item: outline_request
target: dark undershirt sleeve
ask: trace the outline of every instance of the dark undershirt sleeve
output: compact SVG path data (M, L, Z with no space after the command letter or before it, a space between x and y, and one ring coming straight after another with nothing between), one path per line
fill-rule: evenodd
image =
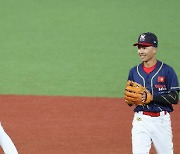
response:
M153 96L153 102L156 102L161 105L176 104L178 103L179 99L179 95L178 91L173 91L167 94L164 94L156 96Z

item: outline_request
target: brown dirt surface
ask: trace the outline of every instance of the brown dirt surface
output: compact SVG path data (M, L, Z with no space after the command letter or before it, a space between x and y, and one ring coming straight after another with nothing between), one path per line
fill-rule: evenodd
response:
M5 95L0 95L0 120L4 129L14 142L20 154L131 154L131 124L133 116L133 107L127 106L121 98L105 98L83 97L74 97L52 96L27 96ZM173 137L174 142L175 154L179 154L180 148L180 127L179 123L180 119L180 105L174 106L175 112L171 113L173 131L174 139ZM152 149L150 154L155 154L154 149ZM3 153L1 149L0 153Z

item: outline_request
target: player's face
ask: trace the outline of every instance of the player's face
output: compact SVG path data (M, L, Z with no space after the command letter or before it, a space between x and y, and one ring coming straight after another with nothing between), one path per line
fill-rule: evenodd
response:
M140 59L144 62L148 62L155 59L155 55L157 51L157 48L150 46L151 47L141 46L139 44L138 49L138 53L140 57Z

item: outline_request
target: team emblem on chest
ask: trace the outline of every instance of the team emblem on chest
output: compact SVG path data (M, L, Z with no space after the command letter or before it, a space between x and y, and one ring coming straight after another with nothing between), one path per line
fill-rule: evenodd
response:
M161 83L165 82L165 77L163 76L158 76L158 82L162 82Z
M165 83L165 77L163 76L158 76L158 84L155 85L155 87L159 90L157 91L162 91L167 90Z

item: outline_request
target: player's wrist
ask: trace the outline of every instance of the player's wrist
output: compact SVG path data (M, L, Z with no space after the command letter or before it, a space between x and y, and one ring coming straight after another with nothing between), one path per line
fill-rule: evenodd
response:
M151 101L153 101L153 95L151 95Z

